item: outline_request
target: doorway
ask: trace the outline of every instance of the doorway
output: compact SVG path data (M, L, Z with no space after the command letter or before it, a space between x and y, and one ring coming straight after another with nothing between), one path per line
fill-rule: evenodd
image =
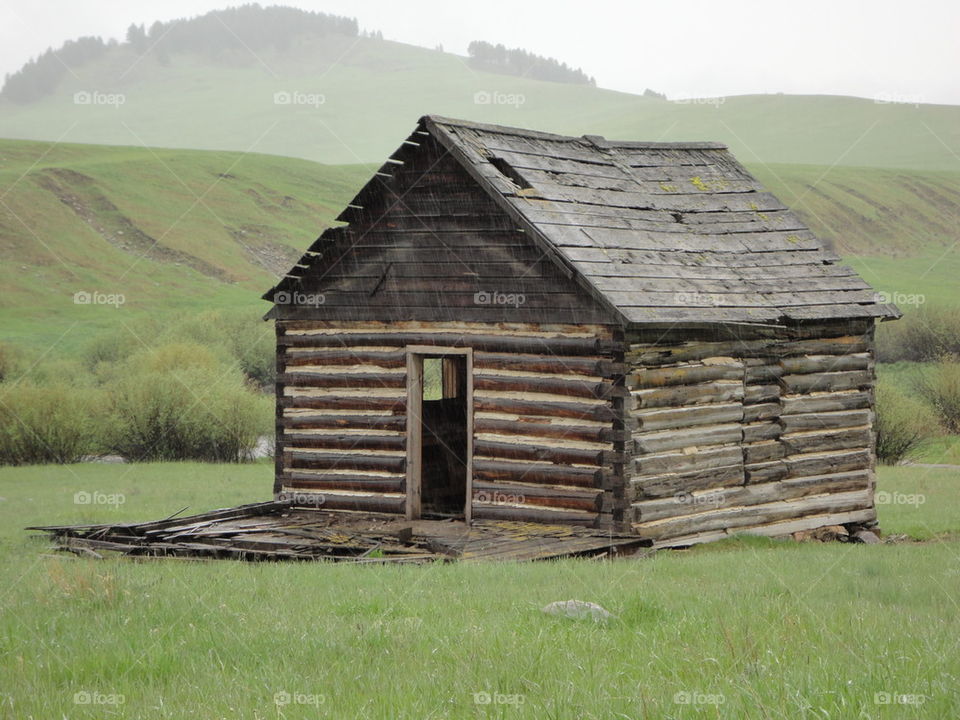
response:
M472 387L472 352L470 348L446 348L427 346L409 346L407 356L407 423L406 516L410 519L425 517L455 517L470 521L470 501L472 482L472 418L473 414Z

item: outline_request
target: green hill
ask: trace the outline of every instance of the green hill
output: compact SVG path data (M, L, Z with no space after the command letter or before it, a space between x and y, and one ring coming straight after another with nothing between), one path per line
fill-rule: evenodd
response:
M124 324L135 333L139 317L160 317L175 311L230 307L265 308L259 297L352 197L373 171L371 166L326 166L303 160L254 154L0 141L0 339L44 351L56 342L57 352L72 352L100 329ZM750 167L787 204L795 208L821 237L832 243L878 288L903 293L926 293L931 301L956 301L956 278L960 273L960 254L955 250L960 202L960 173L773 165ZM75 292L124 295L122 306L74 303Z
M960 171L960 159L952 148L960 147L960 107L882 103L850 97L769 95L732 97L682 103L600 89L476 71L457 55L372 38L332 34L300 39L284 49L267 48L212 57L183 52L166 56L151 51L139 56L129 44L120 44L65 74L51 94L28 104L0 101L0 137L261 152L331 163L380 162L410 130L419 116L431 113L574 134L600 134L616 138L656 140L713 140L726 142L747 163L792 163Z

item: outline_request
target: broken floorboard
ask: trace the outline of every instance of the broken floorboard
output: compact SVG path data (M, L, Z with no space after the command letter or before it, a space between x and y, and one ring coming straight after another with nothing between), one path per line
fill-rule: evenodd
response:
M651 542L632 535L617 535L595 529L573 526L486 520L467 525L461 521L429 519L408 520L387 514L333 510L302 509L285 502L266 502L146 523L30 527L50 535L58 549L93 558L114 552L129 556L150 557L234 558L248 560L322 560L361 563L418 563L455 560L472 562L494 560L528 561L577 556L587 557L629 555Z

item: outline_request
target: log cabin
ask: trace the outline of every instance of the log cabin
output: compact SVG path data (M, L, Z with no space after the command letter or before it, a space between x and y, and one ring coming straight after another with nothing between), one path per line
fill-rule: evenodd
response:
M444 517L584 525L640 535L659 546L683 546L745 532L777 536L827 525L874 525L874 326L900 314L885 303L719 143L618 142L589 134L578 138L426 115L338 217L264 298L273 303L277 347L275 495L334 509L392 513L409 518Z

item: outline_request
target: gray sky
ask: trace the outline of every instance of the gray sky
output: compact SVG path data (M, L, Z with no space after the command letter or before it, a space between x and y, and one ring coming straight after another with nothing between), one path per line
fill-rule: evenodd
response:
M431 47L441 42L446 50L465 54L469 40L484 39L558 58L595 76L599 86L631 92L650 87L674 97L726 95L771 92L854 95L921 102L960 104L960 4L955 0L806 0L802 2L775 2L755 0L685 0L681 2L634 0L470 0L291 0L281 3L260 0L262 5L283 4L356 17L364 29L381 30L385 38ZM0 73L12 72L30 57L69 38L90 34L122 38L128 25L195 15L236 3L221 0L5 0L0 10Z

